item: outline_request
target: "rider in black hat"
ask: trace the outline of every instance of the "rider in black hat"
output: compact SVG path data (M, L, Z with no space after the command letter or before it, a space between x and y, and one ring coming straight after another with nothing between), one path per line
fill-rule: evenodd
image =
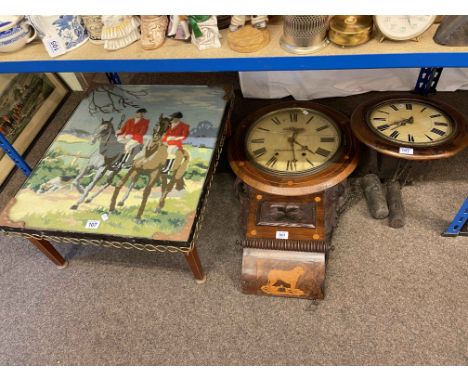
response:
M170 118L173 119L175 118L180 120L181 119L183 118L183 114L179 111L177 112L175 112L170 115Z
M149 126L149 120L144 118L144 116L147 111L145 108L141 108L136 111L134 118L129 118L125 123L121 129L116 132L117 140L121 143L125 145L125 154L122 159L120 165L126 164L126 167L130 167L130 163L125 163L130 160L130 156L132 152L135 154L134 149L139 147L141 148L143 144L143 140Z
M173 156L176 150L183 150L183 143L189 134L189 130L190 126L182 121L183 115L180 111L176 111L170 115L171 121L171 125L161 139L161 142L165 143L168 146L169 156L168 162L165 167L163 171L167 173L172 166L174 160Z

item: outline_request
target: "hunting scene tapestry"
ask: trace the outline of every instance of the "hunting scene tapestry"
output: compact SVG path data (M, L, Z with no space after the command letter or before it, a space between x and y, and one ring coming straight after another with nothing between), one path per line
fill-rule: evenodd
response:
M0 221L2 226L19 227L41 231L59 231L186 242L189 238L206 179L220 135L226 103L224 89L200 86L130 85L126 86L107 86L96 88L80 104L15 197L3 212Z

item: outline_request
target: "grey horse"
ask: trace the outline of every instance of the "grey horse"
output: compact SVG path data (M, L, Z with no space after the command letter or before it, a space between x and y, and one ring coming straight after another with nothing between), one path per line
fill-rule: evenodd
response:
M73 184L78 190L82 194L80 199L69 208L76 210L84 202L89 203L110 185L116 174L122 169L121 162L124 155L124 144L118 142L115 134L115 130L112 123L113 117L107 121L103 119L92 140L93 145L99 140L99 147L91 156L87 164L74 180ZM106 173L110 171L106 184L101 187L94 195L87 199L88 195L98 182ZM89 185L84 188L80 185L80 180L85 176L91 173L94 169L96 172L93 179Z

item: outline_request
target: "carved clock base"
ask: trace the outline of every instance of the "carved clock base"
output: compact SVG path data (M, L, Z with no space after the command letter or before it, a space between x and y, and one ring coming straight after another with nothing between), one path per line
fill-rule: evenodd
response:
M325 277L326 259L333 229L336 225L338 217L337 208L341 204L347 189L345 184L340 184L323 192L304 196L284 196L265 194L237 181L236 189L246 213L243 218L246 238L243 242L242 289L243 293L283 297L293 297L311 299L324 299L323 285Z

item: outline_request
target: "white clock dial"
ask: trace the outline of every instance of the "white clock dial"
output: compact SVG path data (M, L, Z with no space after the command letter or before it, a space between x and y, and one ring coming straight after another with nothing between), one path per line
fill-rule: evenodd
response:
M433 23L436 17L437 16L425 15L383 15L381 16L375 16L375 21L380 31L386 38L394 40L409 40L417 37L426 31Z
M314 172L331 163L341 144L341 136L338 126L327 116L312 109L298 108L284 108L265 115L253 123L246 135L245 145L247 153L253 164L265 171L272 173L294 175Z
M408 146L433 146L444 142L452 137L455 132L455 130L452 120L443 112L437 108L427 103L420 101L406 100L403 99L387 101L376 106L368 113L368 124L375 132L390 141Z

